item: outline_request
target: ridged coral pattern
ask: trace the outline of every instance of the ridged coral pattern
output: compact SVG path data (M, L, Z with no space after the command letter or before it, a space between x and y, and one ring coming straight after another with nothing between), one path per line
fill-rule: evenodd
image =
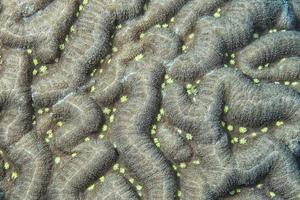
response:
M0 0L0 164L0 199L21 200L184 200L300 200L300 0Z

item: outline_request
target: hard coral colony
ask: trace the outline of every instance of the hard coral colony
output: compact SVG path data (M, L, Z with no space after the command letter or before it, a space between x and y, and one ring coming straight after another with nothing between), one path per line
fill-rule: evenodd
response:
M294 0L21 0L0 0L0 156L1 160L0 199L23 200L136 200L140 199L159 200L211 200L300 199L300 17L300 0Z

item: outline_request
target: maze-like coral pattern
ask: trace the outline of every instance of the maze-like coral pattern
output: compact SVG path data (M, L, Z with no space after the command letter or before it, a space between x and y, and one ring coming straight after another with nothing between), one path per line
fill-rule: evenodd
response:
M296 200L300 198L300 0L0 0L0 189L0 199L25 200L134 200L142 199L153 200L215 200L219 199L230 200Z

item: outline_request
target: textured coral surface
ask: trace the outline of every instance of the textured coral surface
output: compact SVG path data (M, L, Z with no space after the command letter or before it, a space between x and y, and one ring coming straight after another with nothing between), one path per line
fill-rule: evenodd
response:
M173 200L298 200L300 196L300 0L0 0L0 199L21 200Z

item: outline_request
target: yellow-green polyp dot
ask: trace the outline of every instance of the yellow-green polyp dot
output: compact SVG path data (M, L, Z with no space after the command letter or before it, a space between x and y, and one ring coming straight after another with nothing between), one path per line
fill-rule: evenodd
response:
M233 144L237 144L235 143L239 142L239 138L235 137L231 140L232 145Z
M193 138L193 136L189 133L186 134L186 139L188 140L192 140Z
M37 75L38 72L35 68L32 72L33 75Z
M17 172L13 172L11 176L11 177L14 181L18 176Z
M258 134L254 132L250 135L253 137L256 137L257 135Z
M92 185L91 185L86 189L89 191L93 190L95 186L93 183Z
M246 144L247 143L247 139L243 138L240 139L240 144Z
M258 37L259 39L259 34L258 33L254 33L253 36L253 38L257 39Z
M4 169L7 169L5 170L9 169L10 165L8 162L5 162L4 165Z
M100 182L104 182L105 178L106 177L102 176L99 178Z
M104 124L102 127L102 130L103 132L107 131L108 127L108 126Z
M141 54L137 55L134 59L135 61L139 61L143 59L144 55L143 57L143 54Z
M187 167L186 163L180 163L180 167L182 168L186 168Z
M242 133L246 133L247 132L247 128L245 127L239 127L239 132Z
M273 198L277 195L273 192L269 192L270 197Z
M137 185L136 188L138 191L142 190L143 187L141 185Z
M232 59L228 62L232 65L235 65L235 60Z
M126 95L122 96L120 100L122 104L123 103L126 102L128 100Z
M61 159L60 157L56 157L55 159L55 163L58 164L60 163Z
M229 110L229 108L226 104L224 107L224 113L227 113Z
M90 0L83 0L82 4L85 5L87 5L89 1Z
M282 121L277 121L276 123L276 127L277 125L278 127L283 125L285 123Z
M109 115L111 111L112 110L107 107L104 107L103 112L105 114Z
M37 59L33 59L33 62L35 66L39 64L37 63L39 63Z
M253 79L253 82L256 83L260 83L260 80L258 79Z
M180 197L181 197L182 194L181 191L177 191L177 196Z
M266 133L268 130L268 128L266 127L262 128L261 131L262 133Z
M233 131L234 127L232 125L228 125L227 128L228 131Z
M217 18L218 18L222 15L218 12L216 12L215 14L214 12L214 17Z
M194 164L199 165L200 164L200 160L195 160L191 162Z

